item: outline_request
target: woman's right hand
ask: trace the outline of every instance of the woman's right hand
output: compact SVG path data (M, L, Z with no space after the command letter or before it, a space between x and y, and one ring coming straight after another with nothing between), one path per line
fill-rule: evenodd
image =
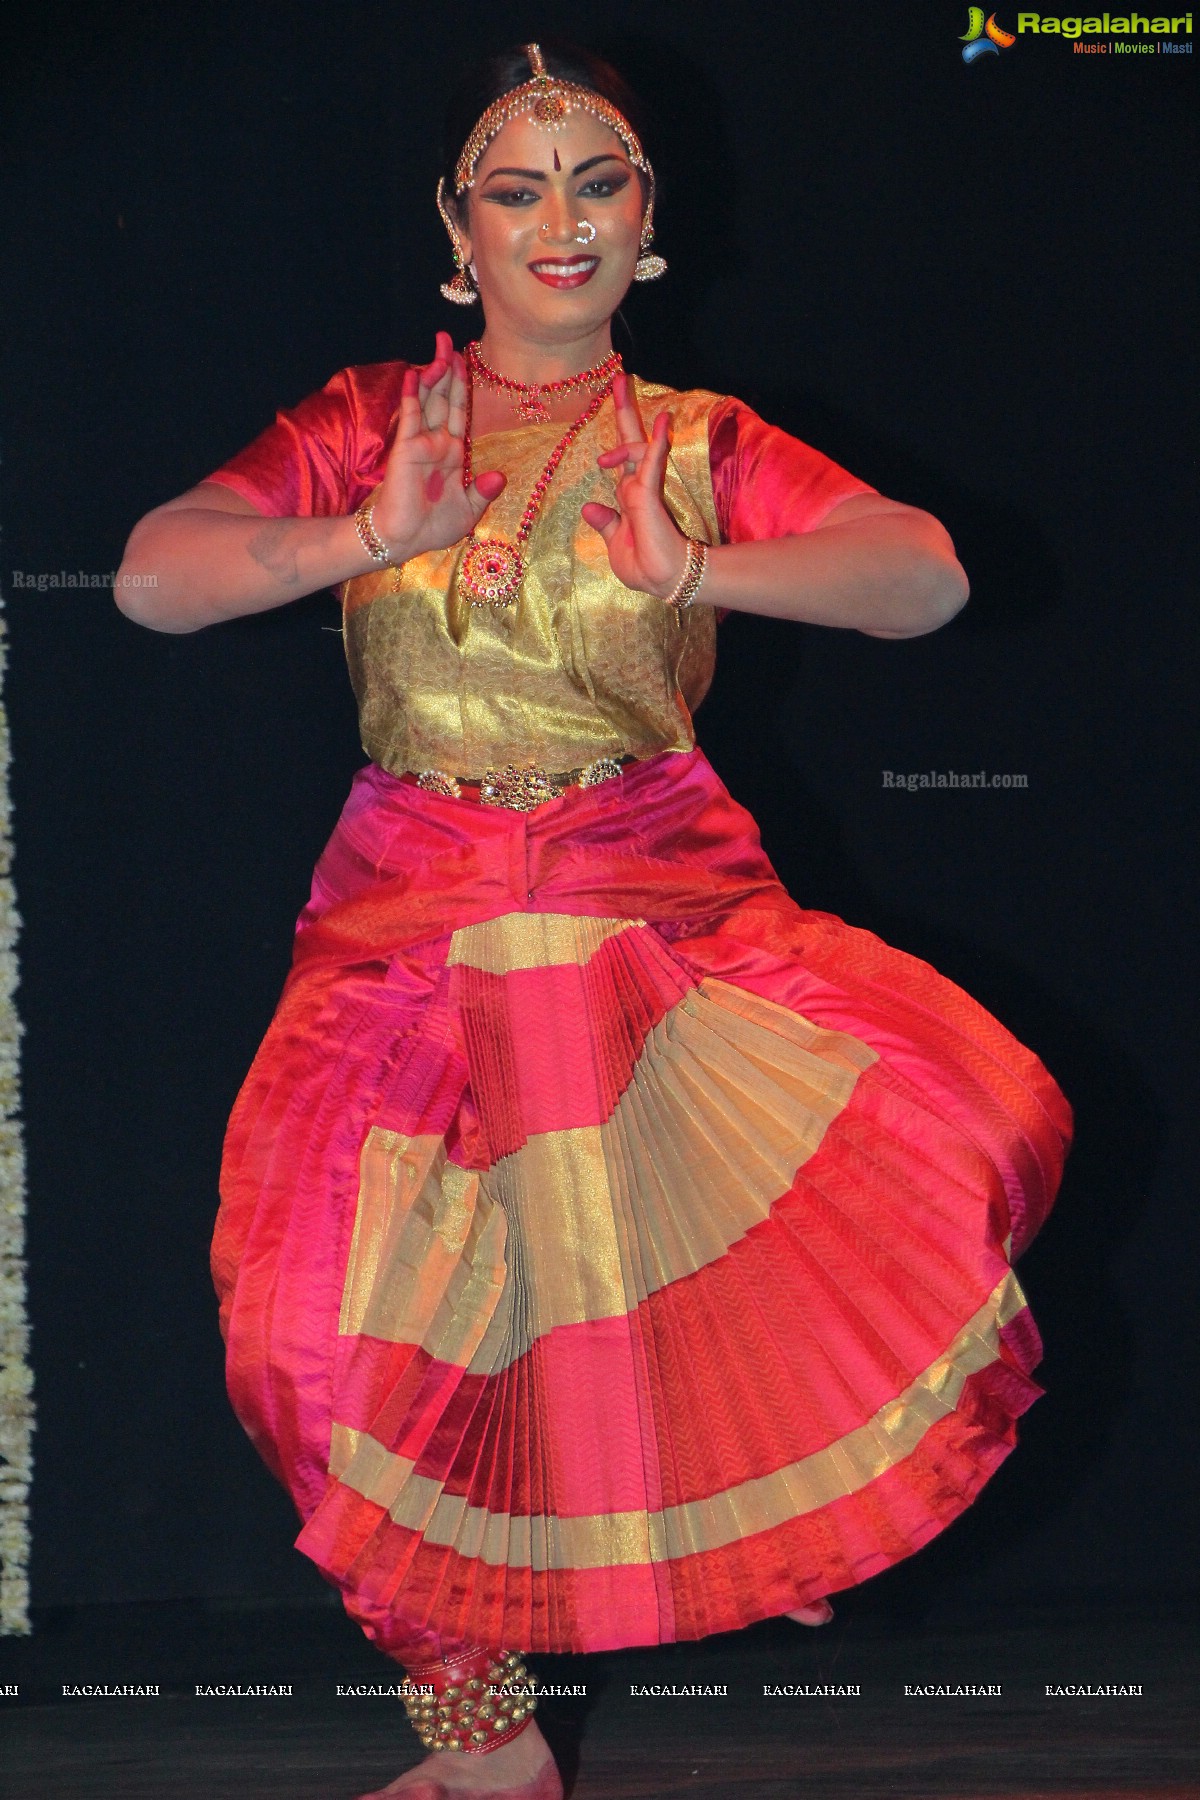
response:
M399 563L424 552L449 547L468 535L507 482L501 471L484 471L465 489L463 479L468 376L465 360L454 348L449 333L438 332L436 359L424 369L409 368L404 375L397 430L382 482L373 500L372 525Z

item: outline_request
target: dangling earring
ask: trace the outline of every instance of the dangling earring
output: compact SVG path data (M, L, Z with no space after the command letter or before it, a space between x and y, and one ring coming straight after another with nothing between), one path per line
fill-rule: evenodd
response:
M436 197L438 209L451 240L453 254L457 272L450 281L441 284L440 291L447 300L460 305L474 304L480 296L472 284L473 266L468 274L457 229L445 203L444 192L444 180L439 178Z
M659 278L666 273L668 265L661 255L648 253L654 237L653 220L656 192L655 180L651 173L650 182L650 192L641 230L639 253L634 272L634 281L647 281Z
M474 304L480 296L474 287L468 274L460 264L458 271L450 281L440 285L440 291L446 299L456 304L465 305Z
M641 282L657 279L666 273L668 266L666 260L659 254L645 254L645 241L643 241L643 253L639 255L635 267L633 280Z

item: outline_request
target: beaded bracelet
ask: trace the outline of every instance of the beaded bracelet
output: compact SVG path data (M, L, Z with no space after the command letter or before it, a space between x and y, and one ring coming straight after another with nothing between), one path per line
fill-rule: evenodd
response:
M664 604L679 613L691 606L700 587L706 571L709 545L697 539L687 538L687 555L684 572L673 591L665 597Z
M392 556L389 547L374 528L372 519L373 511L373 502L364 502L353 515L356 530L365 551L378 563L386 566L392 564Z

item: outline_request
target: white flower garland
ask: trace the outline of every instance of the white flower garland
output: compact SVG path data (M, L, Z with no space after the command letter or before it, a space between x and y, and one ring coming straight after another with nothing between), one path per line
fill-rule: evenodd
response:
M29 1491L32 1473L33 1379L28 1357L25 1268L25 1164L20 1112L19 1057L21 1029L14 1000L18 972L16 946L19 923L11 874L11 818L8 779L10 756L7 712L3 703L6 627L0 614L0 1634L28 1634Z

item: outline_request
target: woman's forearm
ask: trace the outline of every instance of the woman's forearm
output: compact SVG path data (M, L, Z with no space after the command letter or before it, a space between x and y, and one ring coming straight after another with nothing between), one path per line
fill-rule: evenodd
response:
M717 607L858 630L871 635L903 637L924 634L947 622L966 602L970 587L946 531L932 515L908 507L820 527L797 536L712 547L697 601Z
M362 545L351 517L268 518L239 504L235 510L218 495L216 505L205 505L203 497L172 502L145 516L132 532L114 587L117 605L130 619L159 631L186 633L220 621L269 610L377 567Z

